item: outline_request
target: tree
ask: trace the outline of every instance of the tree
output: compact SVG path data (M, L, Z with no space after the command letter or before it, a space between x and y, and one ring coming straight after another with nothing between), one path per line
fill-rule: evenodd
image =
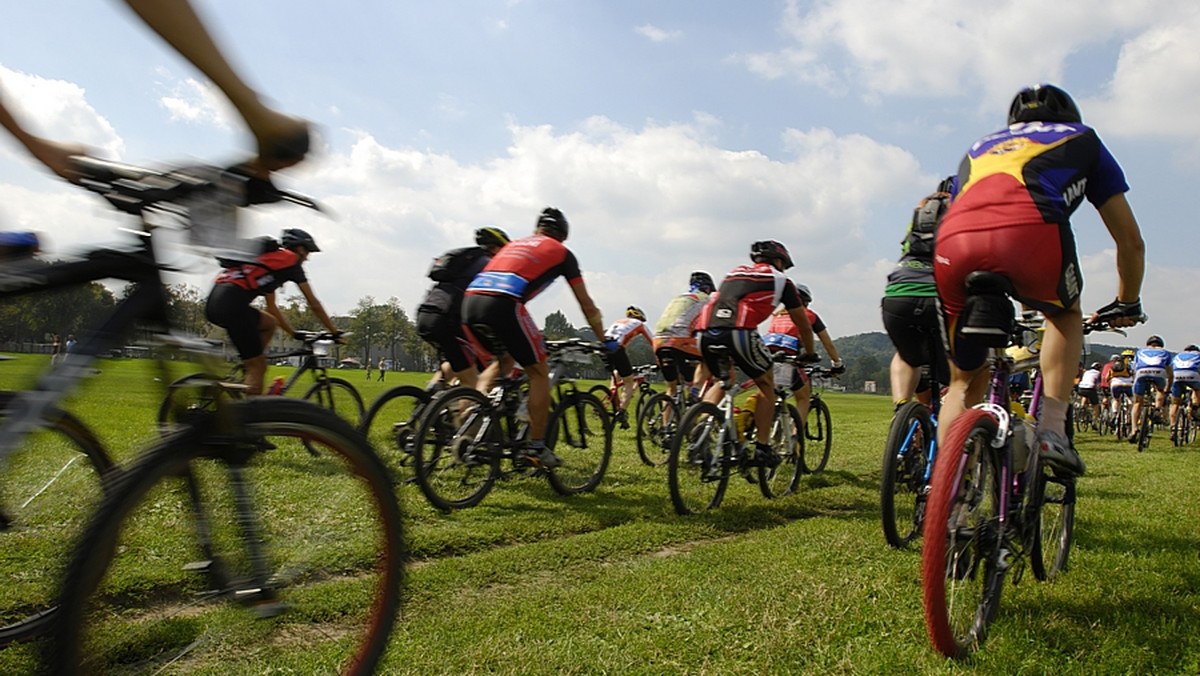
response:
M545 322L544 334L547 340L561 340L575 337L577 333L575 329L564 314L560 311L557 311L547 316Z

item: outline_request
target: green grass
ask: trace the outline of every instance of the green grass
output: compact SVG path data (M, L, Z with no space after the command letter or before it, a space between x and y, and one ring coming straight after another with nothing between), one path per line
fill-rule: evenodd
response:
M821 475L804 477L797 495L768 502L755 487L735 477L721 509L698 517L678 518L671 508L664 469L641 466L631 432L618 430L610 472L595 494L561 498L541 479L501 481L477 508L444 515L429 507L414 485L400 486L412 557L404 605L382 672L400 674L564 673L665 674L887 673L892 674L1171 674L1200 672L1200 511L1195 488L1200 481L1200 446L1174 450L1161 433L1145 453L1086 432L1078 444L1090 470L1080 483L1075 539L1069 571L1050 583L1038 583L1027 570L1018 585L1007 583L998 617L985 647L964 663L949 662L934 654L924 632L918 550L893 551L884 544L878 513L879 464L891 408L883 397L828 393L836 437L828 469ZM149 362L106 362L68 406L91 426L120 459L128 459L153 435L153 416L161 391ZM369 403L390 385L425 382L424 374L388 373L386 383L367 382L362 371L342 371ZM7 387L20 387L40 358L26 356L0 366ZM264 664L235 664L222 667L224 673L261 673ZM298 501L312 490L297 486Z

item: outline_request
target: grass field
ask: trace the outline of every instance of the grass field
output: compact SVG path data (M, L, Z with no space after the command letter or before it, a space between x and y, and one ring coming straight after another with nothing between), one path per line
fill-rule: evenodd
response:
M638 460L632 432L618 430L609 473L596 493L572 498L557 496L542 479L499 483L479 507L446 515L429 508L414 485L400 485L412 558L402 612L382 672L404 674L675 674L1000 674L1200 674L1200 523L1200 446L1175 450L1161 434L1144 453L1087 432L1078 441L1090 473L1080 481L1075 540L1069 571L1050 583L1037 583L1028 570L1015 587L1010 581L987 645L967 662L950 663L934 654L925 635L919 579L919 548L896 552L885 545L879 521L878 480L891 403L879 396L826 393L834 418L834 449L826 472L803 478L798 494L774 501L762 499L757 487L735 478L720 510L697 517L679 518L671 509L664 468L645 467ZM66 406L90 425L119 459L127 459L155 435L152 419L162 392L150 362L110 361ZM424 382L423 374L388 373L386 382L365 381L363 371L342 371L369 402L391 385ZM43 358L25 356L1 366L6 389L22 387ZM233 663L221 673L250 673L251 667Z

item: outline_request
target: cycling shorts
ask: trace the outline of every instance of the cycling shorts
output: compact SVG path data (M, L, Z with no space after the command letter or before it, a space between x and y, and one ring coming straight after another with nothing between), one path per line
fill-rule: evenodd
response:
M937 300L933 297L884 297L881 304L882 316L885 329L902 361L915 368L932 365L936 366L939 381L943 384L949 383L949 369L947 355L942 343L937 308ZM929 388L927 379L924 390Z
M1086 400L1089 403L1093 405L1098 405L1100 402L1099 394L1096 388L1080 388L1078 391L1079 396Z
M694 378L696 363L699 358L698 353L691 353L672 346L662 346L655 350L656 360L659 366L660 372L667 383L676 382L681 376L685 382L690 383Z
M230 283L219 283L214 286L207 299L205 313L208 321L225 329L239 356L243 361L264 355L262 336L259 329L263 313L250 305L257 295Z
M460 372L472 367L480 370L485 362L472 346L465 333L458 315L440 314L432 312L418 311L416 327L418 335L426 342L436 347L444 360L448 362L453 372Z
M463 299L462 318L465 332L469 339L477 343L486 351L498 357L509 354L523 367L545 362L547 357L545 340L536 323L528 313L524 304L511 297L487 294L469 294Z
M1110 388L1112 396L1116 399L1122 397L1130 397L1132 394L1132 384L1123 384L1113 383Z
M973 271L989 271L1004 275L1012 282L1017 300L1050 316L1055 316L1077 304L1082 286L1073 233L1069 224L1030 223L985 229L941 229L936 242L935 277L942 306L943 334L948 340L951 359L962 369L972 371L982 366L987 357L988 349L960 335L958 322L966 301L965 278Z
M716 378L723 376L719 357L711 348L719 346L727 347L726 353L732 360L734 365L741 369L749 378L756 379L772 370L773 364L770 354L756 329L710 329L697 333L697 339L703 361Z
M619 347L614 351L602 356L602 360L610 371L615 371L622 378L627 378L633 374L633 369L625 347Z
M1176 398L1181 398L1189 390L1193 390L1200 391L1200 380L1180 380L1176 379L1172 384L1171 389L1171 395Z
M1147 371L1139 371L1135 376L1133 383L1133 392L1135 396L1144 396L1150 392L1152 388L1159 391L1165 391L1167 386L1167 381L1165 373L1165 369L1152 369Z

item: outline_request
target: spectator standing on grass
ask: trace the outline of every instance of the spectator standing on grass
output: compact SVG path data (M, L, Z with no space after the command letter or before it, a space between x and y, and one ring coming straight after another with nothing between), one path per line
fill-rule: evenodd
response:
M385 360L381 357L378 363L378 376L377 381L381 382L385 380L385 378L387 367Z

